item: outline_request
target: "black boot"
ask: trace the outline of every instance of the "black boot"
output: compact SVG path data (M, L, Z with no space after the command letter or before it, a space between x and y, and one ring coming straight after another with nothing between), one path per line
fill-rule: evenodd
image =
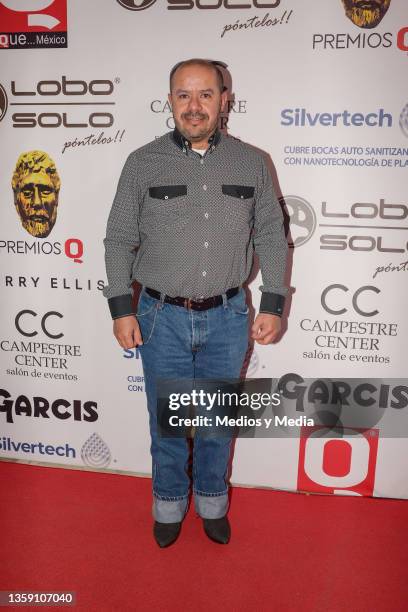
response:
M162 548L167 547L174 543L178 537L181 530L181 522L173 523L162 523L155 520L153 531L155 539L158 545Z
M206 535L212 540L218 543L222 544L226 544L229 542L231 534L231 530L229 522L226 516L218 519L203 519L203 524Z

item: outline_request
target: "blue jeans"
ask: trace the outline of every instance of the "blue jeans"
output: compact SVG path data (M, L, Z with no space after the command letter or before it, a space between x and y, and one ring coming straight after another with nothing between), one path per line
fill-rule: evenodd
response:
M156 521L168 523L181 521L186 513L190 482L188 474L189 446L186 437L174 438L159 437L157 425L157 393L156 384L158 379L228 379L239 378L248 344L248 308L245 302L245 291L241 288L238 294L229 300L223 294L223 305L204 311L196 311L165 303L163 293L160 300L151 297L143 289L138 303L137 316L144 344L139 347L144 372L151 440L153 496L153 515ZM194 439L193 456L193 490L195 507L200 517L213 519L223 517L228 509L228 491L227 476L231 445L231 437L200 437L196 435Z

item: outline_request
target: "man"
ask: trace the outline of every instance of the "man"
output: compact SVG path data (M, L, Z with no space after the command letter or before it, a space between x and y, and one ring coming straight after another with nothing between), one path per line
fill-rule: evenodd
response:
M387 12L391 2L391 0L342 0L345 9L346 15L357 27L370 29L374 28L379 24Z
M21 154L18 159L12 178L12 187L14 194L14 203L23 226L31 235L37 238L45 238L51 233L56 221L60 186L61 182L54 162L46 152L35 150Z
M186 438L158 437L156 380L161 379L233 379L239 377L248 343L248 310L242 285L250 273L254 245L259 257L263 280L261 306L252 328L252 337L264 346L278 337L286 289L283 284L287 244L284 236L282 215L264 159L257 151L235 139L222 135L217 128L219 117L227 102L222 73L212 61L192 59L180 63L171 71L169 102L172 108L176 129L132 153L126 161L109 218L105 242L108 285L105 289L114 323L114 334L123 349L139 346L143 365L150 422L153 487L154 536L160 547L171 545L178 536L187 507L189 484L187 469L189 450ZM216 542L227 543L229 539L227 472L231 443L229 438L195 436L193 455L193 488L195 508L203 520L205 533ZM143 286L135 319L132 308L131 283L133 277Z

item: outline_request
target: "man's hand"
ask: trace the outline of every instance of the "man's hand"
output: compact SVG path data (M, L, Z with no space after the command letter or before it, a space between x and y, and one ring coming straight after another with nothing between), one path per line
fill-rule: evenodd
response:
M143 344L142 338L138 322L135 316L131 315L123 317L114 320L113 328L113 332L118 342L123 349L130 349Z
M266 313L259 313L255 319L254 323L251 330L251 337L258 343L264 345L269 344L275 341L281 329L281 318L277 315Z

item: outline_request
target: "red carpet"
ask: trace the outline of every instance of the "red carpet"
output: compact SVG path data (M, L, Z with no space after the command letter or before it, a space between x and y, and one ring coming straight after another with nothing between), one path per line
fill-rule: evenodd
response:
M319 612L338 611L406 611L408 595L408 548L407 543L408 505L406 501L305 495L234 487L230 517L233 531L230 545L223 546L210 542L203 533L201 521L191 507L178 542L168 549L159 549L151 536L150 497L151 481L147 479L39 467L0 462L0 476L2 495L0 511L2 561L0 575L0 590L77 591L77 606L64 608L90 612L119 611L235 611L247 610ZM13 606L7 610L29 609Z

